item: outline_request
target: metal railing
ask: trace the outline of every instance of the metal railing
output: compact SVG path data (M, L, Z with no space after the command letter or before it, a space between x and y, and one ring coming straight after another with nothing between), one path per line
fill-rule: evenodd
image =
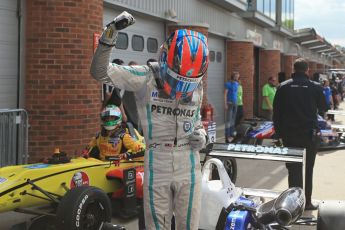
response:
M27 112L23 109L0 109L0 167L11 165L26 164L28 159L28 116Z

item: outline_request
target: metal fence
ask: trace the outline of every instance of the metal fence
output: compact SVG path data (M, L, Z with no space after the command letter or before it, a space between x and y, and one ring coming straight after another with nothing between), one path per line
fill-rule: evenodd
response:
M6 109L0 109L0 167L11 165L23 164L27 163L28 157L28 116L27 112L23 109L12 109L14 110Z

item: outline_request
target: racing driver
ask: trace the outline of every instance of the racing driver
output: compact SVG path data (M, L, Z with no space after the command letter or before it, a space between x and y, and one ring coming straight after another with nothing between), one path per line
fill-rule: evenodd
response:
M101 113L102 127L101 132L95 137L91 140L86 151L86 155L97 158L103 160L107 157L112 156L117 156L121 159L126 159L130 157L130 153L134 155L144 149L145 149L145 145L141 142L137 140L133 139L126 129L123 128L122 123L122 114L120 108L114 105L109 104L105 107Z
M206 72L208 65L208 50L206 37L200 33L185 29L175 30L163 44L160 49L159 63L149 63L149 65L123 66L108 63L112 49L115 45L118 31L134 23L135 19L127 12L123 12L107 25L99 41L99 45L92 60L91 73L95 79L135 93L136 102L146 142L144 186L144 206L146 229L170 229L171 219L174 212L177 228L182 229L198 229L201 202L201 179L200 160L198 151L206 145L207 137L200 121L200 108L202 100L202 88L201 81Z

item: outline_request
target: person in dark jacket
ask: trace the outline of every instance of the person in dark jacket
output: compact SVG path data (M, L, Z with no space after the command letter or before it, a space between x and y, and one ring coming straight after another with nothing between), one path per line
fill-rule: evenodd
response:
M293 78L283 82L279 87L274 98L273 109L273 120L275 129L277 133L283 140L284 146L291 147L306 148L306 164L305 180L306 210L313 210L317 209L317 205L313 204L311 200L312 192L313 169L317 150L317 135L319 135L319 131L317 117L317 113L326 110L326 105L322 87L316 82L308 79L307 71L309 70L308 63L302 58L295 60L294 67L295 72ZM302 168L302 163L285 163L288 170L288 179L289 187L303 187Z

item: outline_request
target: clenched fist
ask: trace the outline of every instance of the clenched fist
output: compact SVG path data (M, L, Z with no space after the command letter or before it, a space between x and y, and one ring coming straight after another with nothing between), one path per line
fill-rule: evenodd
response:
M114 20L107 24L99 40L100 44L102 44L110 46L114 46L116 42L117 34L116 30L117 31L124 29L131 25L135 23L135 21L134 17L130 14L128 12L124 11L114 19Z

